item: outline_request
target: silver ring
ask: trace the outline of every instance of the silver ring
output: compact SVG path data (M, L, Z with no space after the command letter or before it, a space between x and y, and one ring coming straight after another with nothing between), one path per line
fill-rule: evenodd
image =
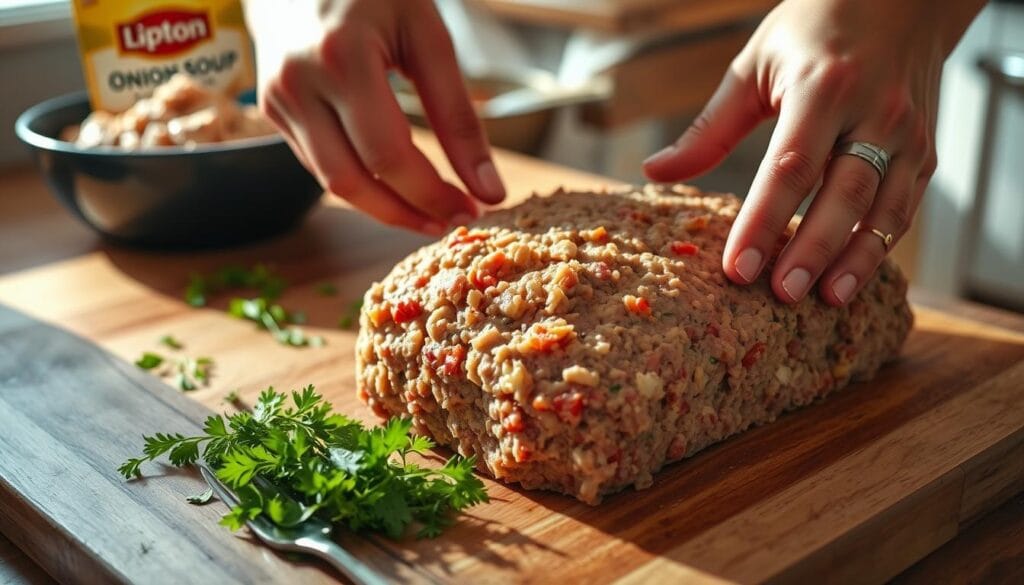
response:
M879 237L882 241L885 251L888 252L894 241L894 236L890 233L885 233L878 229L868 226L858 226L855 231L867 231Z
M839 145L835 150L835 155L851 155L856 156L870 163L878 173L881 181L885 178L890 161L890 157L886 150L876 145L870 143L857 141L851 141Z

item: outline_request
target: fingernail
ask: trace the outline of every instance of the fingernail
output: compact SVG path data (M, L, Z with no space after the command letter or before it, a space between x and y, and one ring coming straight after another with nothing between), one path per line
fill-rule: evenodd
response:
M421 228L423 232L429 235L438 236L442 235L446 229L444 225L434 222L428 222L423 224Z
M834 281L832 287L833 292L842 304L846 304L850 299L857 285L857 277L850 273L845 273Z
M738 255L734 265L737 272L748 283L753 281L757 276L761 268L763 257L762 253L757 248L747 248Z
M473 221L474 218L469 214L460 212L452 217L451 225L456 226L463 226L468 224Z
M676 153L678 149L676 145L670 145L652 155L643 161L642 165L654 164L659 162L664 159L668 158Z
M784 278L782 282L782 287L793 301L798 301L804 297L810 284L811 276L808 270L801 268L794 268Z
M479 180L484 191L481 195L490 203L497 203L504 199L506 192L502 181L495 166L492 161L488 160L479 164L476 170Z

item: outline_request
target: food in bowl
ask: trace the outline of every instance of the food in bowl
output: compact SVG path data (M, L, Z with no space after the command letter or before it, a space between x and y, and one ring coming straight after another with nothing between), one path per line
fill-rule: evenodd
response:
M417 429L465 455L473 455L497 479L563 492L591 504L627 486L646 487L661 467L729 437L875 374L879 367L897 354L913 322L906 298L907 284L896 265L887 260L854 300L837 309L812 296L790 306L774 300L767 274L750 286L734 286L720 270L725 238L741 204L736 197L703 193L692 187L650 187L605 193L560 192L491 214L410 255L365 294L357 346L357 392L379 416L412 416Z
M15 124L16 134L31 150L41 172L54 195L81 220L109 240L118 244L154 248L210 248L245 243L279 234L297 226L320 199L323 191L315 178L302 165L280 135L210 144L197 144L194 148L172 147L129 150L115 147L83 147L58 139L64 129L81 122L92 112L88 97L83 91L46 100L22 112Z
M255 106L240 104L205 87L187 74L178 74L156 89L151 97L141 99L128 109L118 114L101 111L92 112L81 124L67 127L61 134L61 139L83 148L105 146L133 150L172 146L185 147L272 135L277 131Z

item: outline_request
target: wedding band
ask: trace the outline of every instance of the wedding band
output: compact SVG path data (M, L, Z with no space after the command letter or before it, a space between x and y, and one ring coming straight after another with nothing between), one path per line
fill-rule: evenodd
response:
M835 155L851 155L856 156L866 161L873 166L878 173L881 180L884 180L889 165L890 157L886 150L876 145L870 143L857 141L851 141L842 144L837 147L835 151Z
M891 233L885 233L878 229L866 226L861 226L855 231L867 231L879 237L882 241L885 251L888 252L893 242L894 238Z

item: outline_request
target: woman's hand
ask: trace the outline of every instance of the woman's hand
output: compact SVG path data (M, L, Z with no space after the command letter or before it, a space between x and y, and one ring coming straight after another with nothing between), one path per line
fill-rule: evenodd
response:
M326 189L383 222L439 236L450 223L463 223L478 214L475 202L457 187L444 181L411 140L409 125L398 105L387 80L389 70L396 69L414 82L432 125L456 173L477 200L495 204L504 198L505 190L490 157L488 142L467 96L449 36L431 0L247 0L246 17L255 39L259 76L258 97L261 109L281 130L290 147Z
M908 228L936 164L934 133L941 65L984 2L977 0L785 0L766 18L736 60L710 102L676 144L650 157L643 168L650 178L661 181L681 180L698 175L717 165L749 131L766 118L778 115L777 128L724 248L723 268L730 279L743 285L756 279L800 204L822 180L821 187L793 239L778 257L770 282L777 297L785 302L799 302L817 281L822 297L833 306L848 303L875 271L888 250L882 238L870 231L872 227L898 240ZM883 181L872 164L854 156L831 156L834 146L850 141L867 142L884 148L892 159Z

